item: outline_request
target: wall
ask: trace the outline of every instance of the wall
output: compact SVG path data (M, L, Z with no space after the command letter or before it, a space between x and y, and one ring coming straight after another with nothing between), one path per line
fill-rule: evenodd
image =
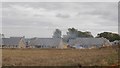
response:
M19 43L18 48L26 48L26 45L24 40L22 39L24 38L22 38Z

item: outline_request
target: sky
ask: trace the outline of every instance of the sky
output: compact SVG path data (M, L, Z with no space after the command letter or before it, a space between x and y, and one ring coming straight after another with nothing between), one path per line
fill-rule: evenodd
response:
M52 37L53 33L56 30L54 29L59 29L62 31L62 35L65 35L67 31L68 28L72 28L73 27L79 30L80 31L89 31L95 36L99 33L107 31L110 32L118 33L118 3L116 2L3 2L2 5L2 33L5 34L5 37L16 36L35 37Z

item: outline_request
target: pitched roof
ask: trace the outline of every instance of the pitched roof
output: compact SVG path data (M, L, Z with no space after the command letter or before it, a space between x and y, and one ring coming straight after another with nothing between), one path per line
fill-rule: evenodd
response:
M99 45L97 46L102 45L105 43L109 43L110 42L106 39L102 38L78 38L74 40L70 40L69 43L69 45L73 45L77 44L90 46L91 45Z
M18 45L20 40L21 40L22 37L12 37L8 38L2 38L4 46L5 45Z
M38 45L49 46L57 46L61 43L60 42L61 39L57 38L34 38L33 40L32 38L29 45L37 45L40 46Z
M3 43L3 41L1 37L0 39L0 45L4 44Z

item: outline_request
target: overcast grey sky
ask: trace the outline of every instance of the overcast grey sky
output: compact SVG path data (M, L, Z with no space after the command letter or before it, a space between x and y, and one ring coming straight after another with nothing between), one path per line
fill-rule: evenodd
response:
M92 32L92 33L95 37L98 33L106 31L115 32L117 33L118 31L118 3L116 2L70 2L65 3L63 2L25 2L3 2L2 5L2 25L3 29L2 30L6 37L13 36L23 36L25 35L27 37L52 37L53 31L57 28L61 30L62 32L62 34L66 34L68 28L74 27L75 28L81 31L88 31Z

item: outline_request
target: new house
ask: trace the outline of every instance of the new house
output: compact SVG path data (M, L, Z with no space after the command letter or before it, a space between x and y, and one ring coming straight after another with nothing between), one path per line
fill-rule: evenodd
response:
M2 48L2 38L0 38L0 48Z
M62 40L61 38L33 38L29 40L28 45L30 48L62 48L63 47Z
M110 43L113 45L120 45L120 40L116 40Z
M74 47L87 48L95 48L104 46L108 46L112 44L109 42L110 41L104 38L77 38L75 39L70 39L68 43L69 46Z
M2 38L2 42L1 40L2 44L2 48L26 48L26 45L24 37L11 37L9 38Z

